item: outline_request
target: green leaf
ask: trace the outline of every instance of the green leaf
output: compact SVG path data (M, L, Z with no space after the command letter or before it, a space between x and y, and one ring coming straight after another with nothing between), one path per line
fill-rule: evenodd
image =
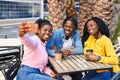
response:
M117 39L118 35L118 34L120 31L120 17L117 24L117 27L113 36L112 41L113 42Z

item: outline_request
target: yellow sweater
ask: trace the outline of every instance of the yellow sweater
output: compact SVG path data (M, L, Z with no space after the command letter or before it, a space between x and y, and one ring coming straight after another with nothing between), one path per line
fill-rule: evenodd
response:
M118 58L114 50L111 40L104 35L100 38L99 39L95 39L94 36L90 35L86 42L85 41L84 49L84 53L87 53L85 51L88 49L93 49L94 52L92 53L100 56L101 56L101 60L99 62L106 64L106 63L111 65L113 68L113 72L117 73L120 69L118 65Z

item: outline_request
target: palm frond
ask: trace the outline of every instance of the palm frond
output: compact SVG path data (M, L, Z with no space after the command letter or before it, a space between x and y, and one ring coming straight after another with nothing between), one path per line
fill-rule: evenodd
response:
M117 39L118 35L118 34L120 31L120 17L117 24L117 27L114 34L112 38L112 42L113 42Z

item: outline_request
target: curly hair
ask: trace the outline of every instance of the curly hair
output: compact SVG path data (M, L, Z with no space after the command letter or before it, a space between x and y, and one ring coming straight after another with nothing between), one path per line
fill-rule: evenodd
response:
M48 25L51 26L52 29L52 23L51 25L50 21L43 19L39 18L41 19L39 19L34 22L38 24L38 29L41 29L44 25ZM38 35L38 33L35 34Z
M89 20L85 23L83 31L82 42L82 43L84 47L84 43L88 38L90 34L89 33L87 30L87 23L92 20L96 22L98 26L98 30L101 34L106 35L109 39L110 35L108 28L105 23L101 18L95 17L90 17L92 18L88 19Z
M48 25L52 27L52 23L51 25L50 21L43 19L39 18L41 19L39 19L36 21L34 22L38 24L38 28L41 29L44 25Z
M64 19L62 27L63 26L64 28L64 24L68 21L71 21L75 28L76 29L78 29L78 26L77 19L71 16L67 16L69 17L66 17L66 19Z

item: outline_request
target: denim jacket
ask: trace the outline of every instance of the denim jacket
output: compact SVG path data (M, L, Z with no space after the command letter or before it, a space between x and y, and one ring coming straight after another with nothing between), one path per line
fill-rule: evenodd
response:
M65 39L65 36L64 29L62 28L55 30L52 32L52 37L47 41L46 45L46 49L48 53L49 56L55 56L55 50L52 50L51 48L52 46L56 46L57 48L61 50ZM74 30L71 36L72 42L72 46L74 46L74 50L73 54L82 54L83 53L83 49L82 44L80 38L80 33L76 30Z

